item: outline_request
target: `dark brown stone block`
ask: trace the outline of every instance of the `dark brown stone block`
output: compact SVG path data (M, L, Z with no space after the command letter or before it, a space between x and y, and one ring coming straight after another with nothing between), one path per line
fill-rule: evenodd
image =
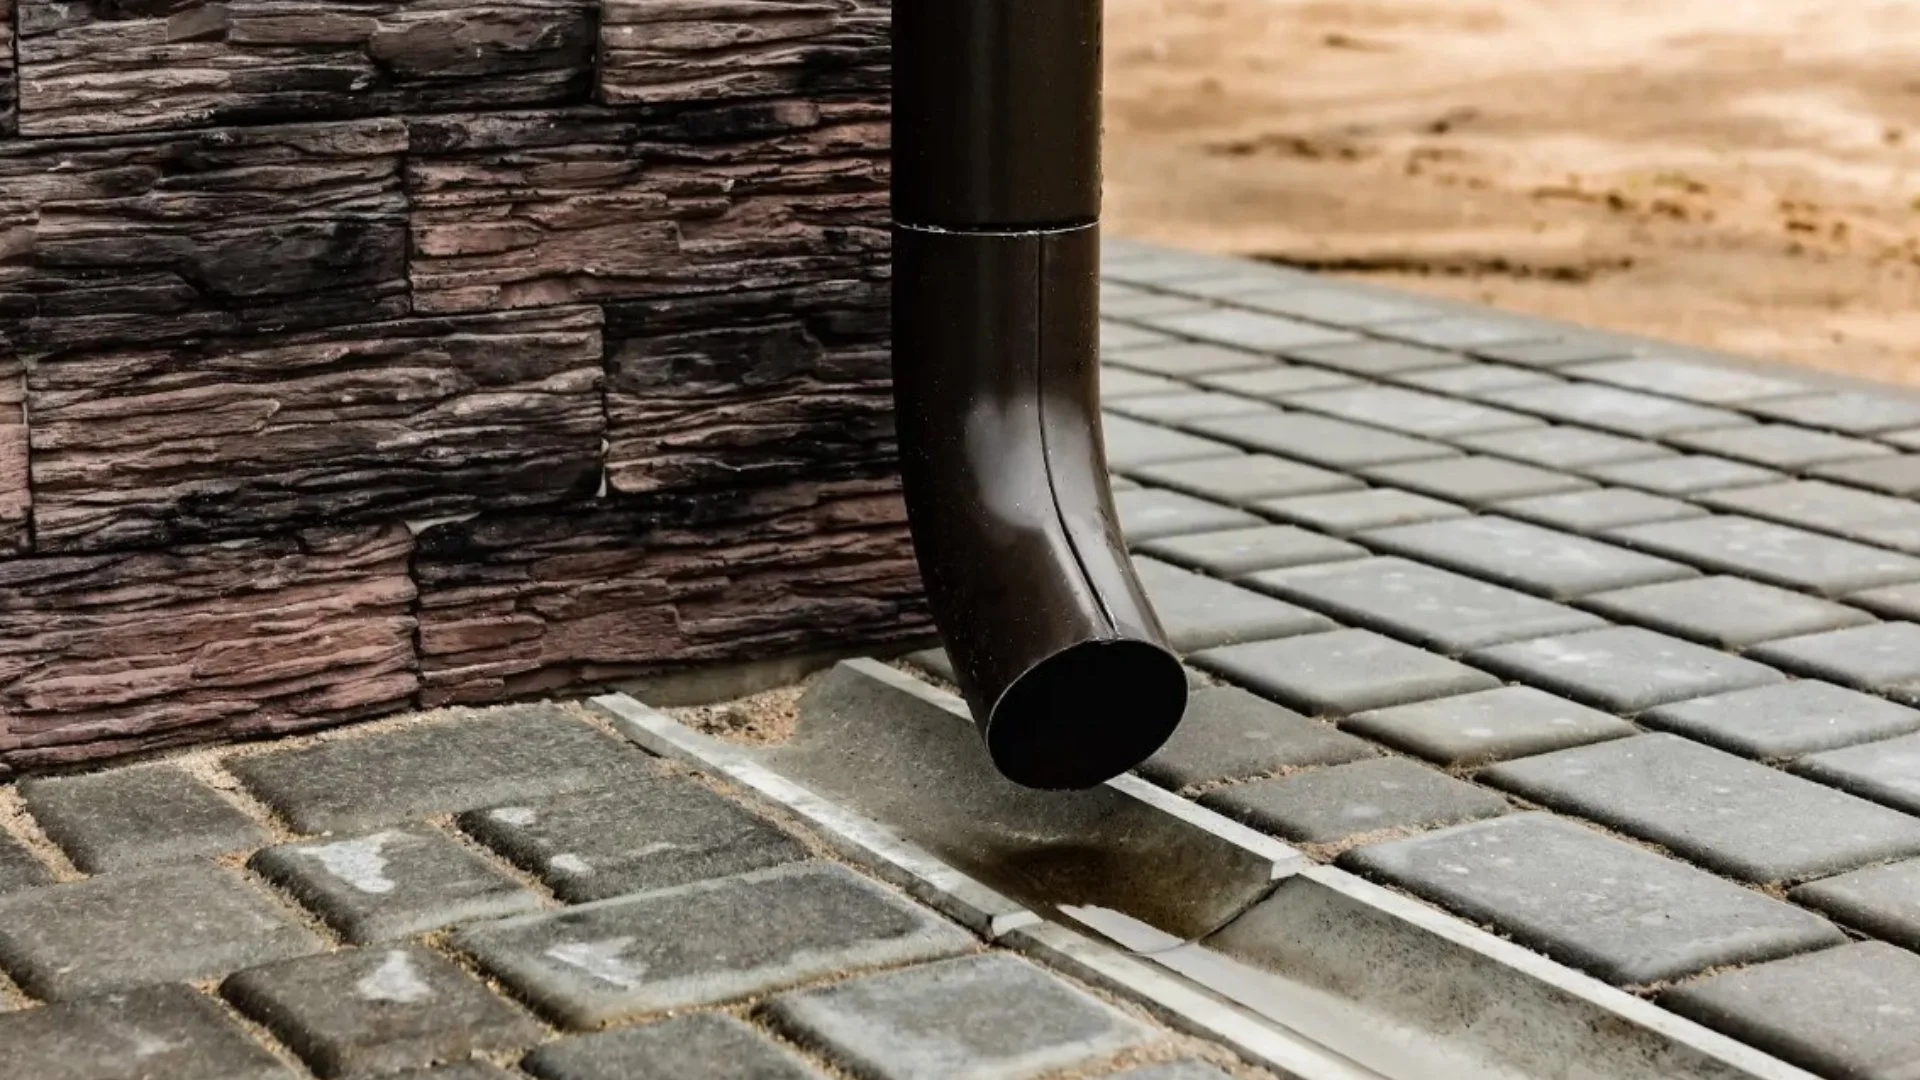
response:
M406 314L406 201L399 176L407 129L395 119L334 124L233 129L78 140L25 140L0 148L0 325L15 326L15 344L33 353L67 344L143 343L205 334L293 330L380 321Z
M421 318L289 335L215 340L171 347L94 350L39 360L28 382L39 551L99 551L261 535L320 525L423 518L591 498L600 485L603 431L600 312L579 307L498 315ZM0 492L5 490L5 444L0 441Z
M404 526L353 530L317 530L293 537L190 548L166 553L0 560L0 761L19 767L83 760L222 737L287 732L405 708L417 686L410 603L416 594L407 572L413 541Z
M665 499L572 513L489 516L425 531L416 560L425 705L479 702L605 681L670 667L864 645L923 636L929 628L896 479L835 481Z
M683 108L632 120L592 110L411 119L406 188L414 204L411 271L416 311L442 313L790 288L803 283L870 277L888 261L888 109L876 102L785 100Z
M867 91L884 92L890 85L890 5L884 0L603 0L599 68L599 98L610 105L671 101L711 101L729 98L803 96Z
M21 7L20 64L20 128L28 136L79 135L359 117L386 113L558 105L587 99L595 46L594 5L586 0L227 0L17 0Z
M31 506L28 471L28 432L25 420L22 364L16 358L0 353L0 556L26 551L29 540L29 518ZM6 348L4 335L0 335L0 351Z
M608 479L613 490L624 493L685 490L713 486L761 485L815 477L837 469L889 466L895 455L890 372L888 285L882 279L609 305Z

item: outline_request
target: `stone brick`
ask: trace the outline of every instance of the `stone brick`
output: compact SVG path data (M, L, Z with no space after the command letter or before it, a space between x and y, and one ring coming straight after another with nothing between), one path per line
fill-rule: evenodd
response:
M461 827L526 870L543 878L563 900L585 902L762 869L807 857L805 847L773 826L690 779L662 775L635 777L607 789L466 813L459 819Z
M1116 494L1114 500L1123 532L1128 542L1140 542L1157 538L1256 526L1262 523L1260 518L1246 512L1174 491L1144 489Z
M1870 616L1854 608L1739 577L1710 576L1591 595L1582 602L1586 607L1619 621L1634 623L1716 647L1738 651L1762 642L1873 622Z
M1110 363L1136 371L1179 379L1230 372L1257 371L1272 367L1273 361L1254 353L1198 343L1183 342L1159 347L1125 350L1111 356ZM1181 310L1186 310L1186 302L1168 298L1167 302L1181 305ZM1109 362L1109 358L1103 357L1103 363Z
M1025 961L1006 954L988 954L877 975L782 997L768 1007L774 1021L861 1075L883 1080L939 1080L962 1076L989 1076L1020 1080L1106 1057L1154 1038L1151 1030L1101 1001Z
M1237 577L1256 571L1361 558L1368 553L1356 545L1291 526L1276 525L1171 537L1140 544L1138 550L1166 561L1193 568L1218 577Z
M1480 404L1394 386L1371 385L1353 388L1324 390L1287 396L1285 403L1290 407L1412 435L1443 439L1474 433L1540 426L1537 419Z
M1427 496L1390 488L1369 489L1259 501L1253 505L1263 514L1337 535L1345 536L1380 528L1465 517L1470 513L1463 507Z
M1584 490L1594 486L1590 481L1496 457L1469 456L1383 466L1366 470L1365 474L1371 479L1470 506L1480 506L1502 500Z
M225 980L221 991L241 1009L271 1030L323 1078L382 1073L515 1049L540 1041L544 1030L454 963L417 946L399 945L338 952L240 972Z
M1823 912L1845 924L1907 948L1920 951L1920 860L1909 860L1865 869L1804 885L1791 892L1790 899Z
M1274 354L1310 346L1340 343L1357 339L1357 335L1286 318L1251 311L1218 308L1202 312L1153 317L1142 321L1147 325L1183 337L1265 354Z
M1694 739L1755 758L1784 759L1920 731L1920 711L1814 680L1794 681L1659 707L1638 718L1649 727L1677 732Z
M1570 383L1565 385L1515 389L1488 394L1486 399L1503 407L1556 420L1644 438L1658 438L1685 431L1747 424L1753 421L1735 412L1603 385Z
M186 771L172 766L147 766L72 777L24 780L19 787L29 809L44 831L83 872L96 873L218 855L258 846L268 839L265 830Z
M1490 391L1556 384L1563 380L1544 373L1493 364L1469 364L1464 366L1409 372L1389 376L1389 381L1417 389L1455 396L1476 397Z
M30 354L67 346L141 345L270 327L285 333L333 325L362 325L400 317L408 311L407 203L400 179L408 132L399 120L381 119L332 124L246 126L203 131L93 138L24 140L0 149L0 189L9 192L10 206L0 210L0 230L12 231L14 273L0 278L0 312L14 317L13 345ZM34 8L55 16L61 10L91 19L94 5L27 0Z
M853 93L882 94L889 85L888 6L881 0L859 0L825 7L766 11L754 5L700 4L689 6L634 0L611 0L601 6L597 63L598 99L609 104L636 105L746 98L802 98Z
M1364 630L1344 630L1287 639L1209 649L1192 657L1199 666L1310 715L1342 715L1497 687L1495 678L1455 662Z
M1508 677L1626 715L1664 704L1784 681L1779 672L1751 661L1635 627L1617 627L1490 647L1471 654L1471 661Z
M1798 763L1798 772L1853 794L1920 815L1920 735L1910 735L1886 741L1866 744L1809 756Z
M171 4L122 6L101 2L66 5L43 0L22 0L20 130L26 135L70 135L393 113L560 104L586 96L593 66L594 8L577 0L494 0L478 5L431 0L314 0L292 10L268 0L237 0L217 12Z
M1265 414L1274 414L1274 407L1264 402L1238 395L1215 391L1185 391L1174 393L1123 396L1107 400L1105 406L1109 411L1148 423L1177 425L1208 417Z
M1857 1080L1907 1080L1920 1051L1920 956L1879 942L1862 942L1715 976L1669 989L1659 997L1661 1004L1735 1038L1825 1076Z
M1469 350L1475 356L1489 360L1538 368L1556 368L1598 360L1631 356L1637 351L1632 347L1598 334L1574 334L1560 339L1471 346Z
M1866 590L1846 596L1847 602L1889 618L1911 621L1920 621L1920 582L1915 582Z
M1511 686L1475 693L1361 713L1344 720L1343 728L1449 768L1471 767L1629 736L1637 733L1633 725L1605 713L1523 686Z
M1879 623L1776 641L1751 650L1754 657L1796 672L1828 680L1889 697L1910 705L1920 704L1920 626L1912 623Z
M1575 427L1544 426L1532 428L1467 435L1452 441L1475 451L1504 457L1545 468L1579 470L1613 463L1675 457L1673 451L1652 442Z
M539 908L539 897L485 860L436 830L415 826L326 841L284 845L258 852L248 865L318 914L351 943L367 944L398 939L464 922L519 914Z
M1778 524L1734 516L1716 516L1710 518L1635 526L1611 533L1613 539L1717 571L1741 575L1834 598L1876 586L1920 580L1920 559Z
M29 849L4 830L0 830L0 896L19 890L47 884L53 880L49 871Z
M1252 575L1248 583L1312 609L1324 611L1348 624L1379 631L1454 655L1488 645L1590 629L1605 625L1602 619L1546 600L1403 559L1387 557L1275 570Z
M1237 306L1322 324L1348 328L1367 327L1433 316L1434 310L1419 304L1336 287L1310 287L1242 297L1233 301Z
M600 314L591 308L444 319L423 318L267 337L206 339L184 344L72 351L38 361L27 383L34 444L35 535L42 552L109 550L249 537L284 529L453 515L489 508L543 505L594 494L600 483L603 430Z
M1452 456L1456 451L1432 442L1330 417L1290 413L1283 416L1247 416L1204 419L1191 425L1192 429L1204 435L1255 450L1270 452L1334 469L1349 470L1371 466Z
M6 1072L23 1080L159 1080L294 1080L299 1074L250 1037L217 1004L184 985L163 985L8 1013L0 1013L0 1046L6 1046Z
M1452 316L1441 318L1396 324L1375 328L1372 332L1379 336L1437 348L1463 350L1488 346L1549 339L1555 335L1540 325L1513 318L1487 318L1467 316Z
M1716 508L1913 553L1920 552L1920 506L1911 501L1817 480L1803 480L1708 494L1701 501Z
M1145 466L1219 458L1241 458L1241 451L1232 445L1219 441L1140 422L1107 412L1102 419L1103 437L1108 465L1115 470L1133 471Z
M734 1080L825 1080L825 1076L772 1039L732 1017L715 1013L698 1013L618 1031L574 1037L540 1047L523 1059L521 1068L541 1080Z
M39 767L228 736L273 735L405 708L417 687L411 603L417 594L407 572L414 542L402 525L375 528L314 530L293 535L153 552L0 561L0 764Z
M303 833L356 832L410 819L587 788L612 782L624 772L648 770L651 759L634 747L609 737L551 703L500 707L473 715L294 749L229 759L228 766L255 794Z
M1104 364L1099 371L1099 383L1102 398L1108 401L1151 396L1168 396L1190 393L1192 389L1185 383L1169 377L1132 371Z
M1177 343L1178 339L1174 336L1138 325L1103 319L1099 322L1098 343L1101 353L1114 353L1137 349L1165 347Z
M1777 420L1854 435L1870 435L1920 425L1920 397L1899 394L1884 386L1872 392L1834 392L1756 401L1747 405L1746 410Z
M1706 868L1757 883L1791 882L1842 872L1887 859L1920 854L1920 821L1761 765L1667 734L1651 734L1495 765L1480 778L1554 809L1582 815L1641 839L1660 844Z
M1202 797L1202 804L1265 831L1302 843L1336 843L1371 833L1450 825L1504 814L1512 808L1505 798L1402 758L1385 758L1312 770L1280 778L1257 780L1216 790Z
M1371 340L1344 344L1290 350L1288 355L1303 362L1365 378L1378 378L1390 374L1452 366L1459 362L1459 356L1443 351L1417 347L1399 342Z
M1101 288L1100 309L1103 316L1124 319L1136 319L1156 316L1196 312L1204 310L1210 305L1194 298L1145 290L1111 281L1103 281Z
M1156 485L1223 502L1240 504L1263 499L1351 490L1363 486L1360 480L1322 468L1267 455L1249 455L1236 457L1148 465L1131 470L1135 477Z
M1753 963L1844 942L1844 936L1823 919L1765 895L1560 818L1534 813L1513 815L1359 849L1343 856L1343 863L1491 927L1523 944L1616 984L1643 984L1677 978L1721 965Z
M1678 434L1672 438L1677 445L1789 472L1801 471L1821 464L1859 460L1891 455L1894 451L1884 445L1826 432L1784 424L1761 424L1755 426Z
M1319 368L1281 363L1254 370L1204 375L1194 379L1198 384L1207 388L1267 401L1279 400L1289 395L1306 391L1359 385L1358 381L1350 376Z
M1802 395L1813 387L1797 381L1771 377L1736 368L1658 357L1636 357L1585 364L1567 369L1567 373L1579 378L1708 404L1735 405L1766 398Z
M909 963L963 951L973 944L972 937L840 867L831 864L803 863L469 928L456 934L456 944L523 998L570 1028L590 1028L638 1014L699 1006L763 993L860 967Z
M1138 578L1154 606L1172 647L1185 653L1226 645L1313 633L1334 628L1334 624L1322 616L1261 594L1150 559L1135 559Z
M325 944L261 891L230 870L201 862L172 867L137 871L10 895L0 901L0 965L28 992L49 1000L67 1000L109 990L169 982L193 982L222 976L234 970L318 951Z
M1494 513L1569 532L1596 533L1633 525L1706 516L1707 511L1697 506L1674 499L1625 488L1600 488L1593 490L1535 497L1497 503L1491 509Z
M1820 466L1809 470L1813 475L1906 498L1920 497L1920 454L1906 454L1893 457L1885 457Z
M1693 576L1693 571L1679 564L1572 534L1558 532L1523 522L1493 517L1475 517L1383 529L1366 533L1360 540L1369 547L1425 561L1555 599L1570 599L1596 592Z
M1585 475L1603 482L1674 497L1692 496L1735 488L1773 483L1784 478L1779 473L1758 466L1707 455L1684 455L1679 456L1603 464L1583 470Z
M1326 723L1309 719L1236 687L1205 687L1191 692L1186 713L1173 737L1140 768L1140 773L1156 783L1175 790L1227 780L1245 779L1304 766L1340 764L1373 756L1377 752L1361 740L1341 733Z

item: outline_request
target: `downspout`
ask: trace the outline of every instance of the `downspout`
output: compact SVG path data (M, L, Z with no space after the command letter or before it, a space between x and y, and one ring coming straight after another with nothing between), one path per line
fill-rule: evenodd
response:
M915 547L936 624L991 757L1003 776L1031 788L1088 788L1139 765L1169 738L1186 708L1186 678L1129 563L1108 484L1098 398L1101 0L896 0L893 11L893 328L895 392L905 490Z

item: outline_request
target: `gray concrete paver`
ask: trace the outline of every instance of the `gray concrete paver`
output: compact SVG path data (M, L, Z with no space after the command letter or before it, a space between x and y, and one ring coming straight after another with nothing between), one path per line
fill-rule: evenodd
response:
M47 884L52 881L52 876L46 866L23 844L4 831L0 831L0 896L19 890Z
M1792 900L1825 913L1837 921L1906 948L1920 952L1920 858L1872 867L1802 885L1789 893Z
M1253 504L1256 510L1276 519L1306 526L1339 536L1347 536L1387 527L1466 517L1470 512L1464 507L1428 496L1392 488L1370 488L1361 490L1263 500Z
M42 829L82 871L97 873L214 856L258 846L268 835L260 826L182 768L158 765L75 776L23 780L18 788Z
M1134 420L1109 412L1102 416L1103 438L1108 465L1115 470L1128 471L1142 466L1164 463L1238 457L1242 452L1226 443Z
M1920 425L1920 396L1896 393L1889 388L1879 392L1840 391L1770 399L1748 403L1744 408L1759 415L1791 423L1853 435L1864 436L1896 431Z
M1492 513L1567 532L1591 535L1626 526L1704 516L1709 512L1690 503L1627 488L1600 488L1591 490L1519 499L1497 503L1489 508Z
M1460 358L1454 353L1392 341L1368 340L1335 345L1294 349L1289 352L1290 357L1299 361L1370 379L1391 374L1456 366Z
M1248 512L1175 491L1149 488L1115 494L1114 501L1124 535L1131 544L1166 537L1257 526L1263 523L1262 519Z
M1635 735L1635 726L1611 715L1524 685L1507 687L1361 713L1344 720L1341 727L1448 768L1472 767Z
M1564 385L1524 388L1488 394L1487 400L1507 408L1561 422L1570 423L1642 438L1658 438L1685 431L1754 423L1750 418L1728 410L1685 402L1666 397L1592 383L1571 383Z
M1276 401L1294 393L1310 390L1360 385L1359 380L1331 370L1294 364L1271 363L1262 369L1208 374L1193 379L1197 386L1266 401Z
M1627 715L1664 704L1784 681L1781 673L1755 662L1637 627L1614 627L1494 646L1471 653L1469 661L1506 676L1596 706Z
M1719 648L1737 651L1769 641L1872 623L1873 617L1856 608L1740 577L1716 575L1595 594L1584 599L1583 606L1621 622L1632 623Z
M1359 339L1355 334L1293 319L1242 309L1218 308L1204 312L1149 317L1140 321L1144 324L1176 336L1261 353L1276 354L1310 346L1340 343Z
M1903 810L1910 814L1920 815L1920 733L1879 742L1859 745L1809 756L1796 764L1796 771L1852 794Z
M1374 549L1413 558L1557 600L1568 600L1603 591L1695 576L1695 571L1678 563L1601 541L1548 529L1519 520L1482 516L1375 530L1358 536L1359 542Z
M1595 487L1593 481L1492 456L1468 456L1381 466L1366 470L1364 474L1370 479L1454 502L1477 507L1500 501L1586 490Z
M257 853L248 865L318 914L347 940L361 944L392 940L468 921L521 914L538 908L539 897L477 854L437 830L416 826L273 847Z
M1565 370L1574 377L1707 404L1734 405L1771 398L1803 395L1813 388L1811 384L1741 369L1657 356L1646 356L1582 364Z
M1258 527L1169 537L1136 545L1139 552L1223 578L1236 578L1259 571L1361 558L1369 554L1360 546L1293 526L1265 525Z
M1458 452L1442 444L1328 416L1288 412L1284 417L1250 416L1211 418L1193 422L1189 428L1204 437L1336 469L1351 470L1369 466L1452 456Z
M1579 427L1563 426L1538 427L1463 436L1451 441L1462 447L1544 468L1575 471L1620 462L1671 459L1677 456L1672 450L1653 442Z
M1134 563L1138 577L1157 613L1171 645L1183 653L1221 646L1320 632L1334 628L1334 623L1321 615L1231 583L1211 578L1149 558L1135 558Z
M1242 504L1267 499L1359 489L1364 482L1342 473L1269 455L1243 455L1230 457L1147 465L1132 469L1132 475L1145 482L1220 502Z
M1788 424L1769 423L1745 427L1681 433L1672 437L1676 445L1774 469L1795 472L1828 463L1854 461L1892 455L1895 451L1881 444Z
M524 1058L520 1066L539 1080L827 1080L824 1074L773 1039L734 1017L713 1013L697 1013L615 1031L571 1037L538 1048Z
M1128 350L1112 355L1110 363L1143 373L1178 379L1186 379L1201 375L1236 371L1257 370L1270 366L1274 361L1254 353L1198 343L1178 343L1159 347ZM1102 357L1103 365L1110 359Z
M1885 700L1815 680L1803 679L1658 707L1639 716L1647 727L1674 732L1745 756L1767 760L1783 760L1920 731L1920 712Z
M1628 527L1608 534L1615 541L1722 573L1744 575L1758 580L1835 598L1879 586L1920 581L1920 559L1785 525L1738 516L1720 515L1712 517Z
M302 1074L257 1043L212 1000L179 983L89 997L36 1009L0 1014L0 1072L13 1080L294 1080Z
M1403 758L1380 758L1228 786L1202 795L1201 804L1262 830L1299 843L1337 843L1366 834L1453 825L1508 813L1513 807L1504 797Z
M1138 770L1155 783L1177 790L1197 785L1251 778L1281 770L1320 765L1341 764L1374 756L1378 752L1366 742L1266 700L1238 687L1203 687L1191 692L1185 717L1172 738Z
M1490 688L1499 684L1491 675L1365 630L1344 630L1286 639L1208 649L1192 657L1193 663L1309 715L1342 715Z
M1701 496L1724 490L1772 483L1785 479L1780 473L1760 466L1711 455L1690 454L1670 457L1599 464L1584 470L1584 475L1606 483L1673 497Z
M1920 454L1909 453L1890 457L1883 457L1818 466L1808 471L1814 475L1905 498L1920 497Z
M1476 433L1542 426L1541 420L1482 404L1401 387L1375 384L1360 387L1314 391L1287 396L1285 403L1289 408L1326 415L1416 436L1443 439Z
M1899 622L1872 624L1779 640L1755 647L1750 654L1761 660L1795 672L1844 684L1911 705L1920 704L1920 624Z

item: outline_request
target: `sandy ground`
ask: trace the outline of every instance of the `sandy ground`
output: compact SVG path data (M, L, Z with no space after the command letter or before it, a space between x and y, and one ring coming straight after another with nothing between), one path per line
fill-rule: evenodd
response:
M1920 3L1893 0L1108 0L1107 224L1114 233L1328 269L1409 288L1838 371L1920 384Z

